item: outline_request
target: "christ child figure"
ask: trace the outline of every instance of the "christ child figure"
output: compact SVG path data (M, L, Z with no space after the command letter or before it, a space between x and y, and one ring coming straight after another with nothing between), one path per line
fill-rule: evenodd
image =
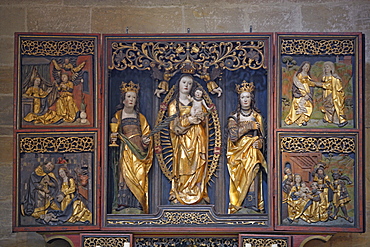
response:
M203 98L203 92L201 88L197 88L194 92L194 97L193 97L189 95L188 98L192 103L192 107L190 111L190 115L197 118L201 120L203 120L206 114L208 114L203 111L203 107L208 111L212 110L214 108L212 107L208 107L204 99Z
M296 192L299 197L304 199L305 200L306 200L308 196L311 192L309 188L310 187L307 187L305 182L302 182L301 185L301 187L298 192Z

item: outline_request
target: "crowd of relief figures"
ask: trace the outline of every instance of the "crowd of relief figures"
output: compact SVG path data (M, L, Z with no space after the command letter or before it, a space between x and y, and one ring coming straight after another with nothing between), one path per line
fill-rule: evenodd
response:
M282 69L282 92L283 96L282 101L283 105L282 110L283 122L283 126L287 126L330 127L338 127L353 126L353 89L352 60L350 56L345 57L342 59L338 59L335 63L331 61L319 61L312 63L304 60L299 66L292 56L285 56L282 60L284 65Z
M322 156L325 163L320 162L313 166L312 169L307 171L299 170L298 166L293 167L289 162L286 162L283 169L283 175L281 187L282 189L282 214L284 224L302 224L306 223L331 224L336 224L350 224L354 222L353 218L354 214L354 203L350 195L354 194L353 175L354 160L349 155L329 155L328 157Z

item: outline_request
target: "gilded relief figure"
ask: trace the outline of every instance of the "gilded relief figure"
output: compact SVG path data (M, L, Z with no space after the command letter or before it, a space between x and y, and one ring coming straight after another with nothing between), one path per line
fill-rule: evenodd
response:
M336 72L334 63L329 61L325 61L323 65L323 73L322 82L317 86L321 86L324 90L323 95L323 105L321 111L325 114L323 120L324 122L333 123L339 127L343 127L348 124L348 122L345 116L344 110L345 102L345 98L342 80Z
M243 204L255 178L257 177L259 190L256 192L257 204L251 208L258 212L264 212L264 204L262 192L262 176L261 172L263 168L267 173L267 164L262 152L264 134L263 127L263 120L259 110L255 107L254 92L254 87L253 83L249 83L244 81L241 85L237 85L236 89L238 93L238 106L236 110L232 112L228 119L228 132L227 157L227 164L230 176L230 185L229 194L230 200L228 213L235 213L243 208Z
M31 174L27 184L26 185L26 193L22 203L21 204L21 212L23 216L31 216L35 218L37 222L43 223L44 219L48 219L50 215L48 212L50 210L58 210L60 209L56 199L58 192L58 182L53 172L55 165L51 162L46 162L36 167L34 171Z
M55 213L57 217L56 218L64 222L74 223L77 222L92 223L92 213L80 199L77 190L77 186L74 178L70 174L70 173L66 167L61 167L58 172L61 182L60 192L57 197L57 199L60 203L60 208L62 212L60 213Z
M51 124L59 122L62 118L61 116L57 115L57 113L49 108L50 97L49 97L54 87L47 87L39 75L34 71L31 77L32 85L28 88L24 94L24 97L33 99L33 106L32 111L27 114L24 118L25 121L30 122L46 124Z
M123 210L126 212L134 210L137 213L148 213L148 174L152 165L153 155L152 140L148 137L150 133L150 127L144 115L139 112L139 100L138 95L140 86L132 82L128 83L122 82L121 89L121 102L117 107L118 111L114 115L111 125L111 138L114 143L118 139L120 143L119 148L119 157L117 173L117 179L118 187L115 202L116 212Z
M73 91L74 85L72 81L70 81L68 73L62 73L61 77L61 81L59 85L57 83L55 84L57 88L59 93L58 98L56 102L56 111L58 116L62 117L62 119L66 122L72 123L76 120L77 114L79 111L75 103L73 95Z
M306 61L301 64L298 70L295 74L293 78L293 82L292 91L293 98L291 104L291 108L288 114L285 119L285 123L289 125L295 123L300 126L306 126L308 121L309 121L313 110L313 88L317 84L311 79L310 72L311 64Z
M208 125L208 121L207 117L199 117L191 115L192 104L189 97L197 86L193 78L190 74L183 74L177 82L174 98L169 104L168 109L168 114L170 117L176 114L176 118L170 124L170 138L172 143L173 153L173 166L171 184L171 188L169 200L174 204L179 203L187 205L202 203L209 203L209 199L207 187L208 155L208 134L207 129ZM202 106L203 113L206 113L206 109Z
M63 62L57 63L59 62L54 59L52 61L55 71L69 71L71 72L73 77L77 78L79 74L86 64L86 62L83 62L78 65L74 64L76 63L75 58L70 58L66 57ZM73 62L73 64L71 60L75 60Z
M332 215L330 215L330 219L334 220L338 218L339 209L340 210L342 211L343 215L342 217L351 223L354 222L352 218L348 216L347 205L351 200L348 191L346 187L346 184L352 184L352 181L347 176L343 175L341 171L337 169L333 169L332 171L332 175L333 181L330 185L331 190L332 188L333 194L333 200L332 202L334 207L334 211Z
M312 192L309 197L310 201L306 204L304 214L300 217L304 220L309 223L322 222L326 222L329 218L329 209L330 203L328 199L328 195L324 188L322 184L321 185L317 182L312 182L311 186Z
M317 184L325 186L326 189L328 187L326 186L330 183L330 179L328 175L326 175L325 171L326 165L322 163L318 163L314 168L313 175L312 173L313 181L319 183Z
M286 199L287 199L293 185L294 185L293 180L293 175L291 170L291 166L290 163L287 163L285 166L284 171L284 175L282 183L283 199L283 203L286 203Z
M311 198L305 197L301 197L299 191L301 190L303 182L300 174L295 174L294 177L294 183L292 187L287 200L288 206L288 218L289 222L298 222L299 217L300 218L306 220L307 220L306 214L305 216L304 214L305 210L307 209L307 205L310 199Z
M311 206L311 212L312 210L310 217L310 222L327 221L329 216L328 212L329 210L330 204L329 193L330 179L328 175L326 175L325 171L326 165L322 163L318 163L315 167L314 169L313 176L313 182L318 184L317 185L317 193L315 194L319 194L319 200ZM315 202L315 199L312 199L313 202Z

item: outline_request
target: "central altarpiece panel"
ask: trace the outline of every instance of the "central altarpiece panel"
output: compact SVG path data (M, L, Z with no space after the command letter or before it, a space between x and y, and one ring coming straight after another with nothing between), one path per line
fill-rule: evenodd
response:
M105 172L106 227L113 227L191 227L216 228L223 226L269 228L271 224L269 216L270 209L268 169L270 132L268 125L271 113L269 101L271 79L270 58L271 44L270 35L244 35L202 36L189 35L185 37L172 36L152 37L145 36L129 37L104 36L105 78L105 110L104 142L107 166Z

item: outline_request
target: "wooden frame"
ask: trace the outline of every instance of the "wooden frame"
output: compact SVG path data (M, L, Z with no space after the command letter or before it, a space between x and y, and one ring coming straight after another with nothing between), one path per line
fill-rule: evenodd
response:
M24 214L23 202L30 187L25 185L28 180L37 187L40 183L39 179L43 177L41 169L45 163L52 162L55 169L49 174L54 174L54 187L59 191L59 175L57 169L64 166L72 175L77 190L81 189L80 193L75 192L92 216L91 221L86 225L65 223L68 229L98 229L100 224L100 209L98 191L100 172L98 165L100 161L99 143L100 137L98 102L99 85L98 80L100 70L98 64L100 42L97 35L38 33L16 33L15 38L15 54L14 127L14 189L14 206L13 225L16 231L34 231L48 229L67 229L42 210L36 214L35 208L41 209L33 195L30 194L32 203L28 203L28 213ZM36 189L48 199L50 190L43 191ZM53 196L46 201L58 201ZM39 224L34 220L43 221ZM58 208L53 206L54 211Z
M70 232L74 235L89 236L95 230L101 230L102 235L129 236L134 239L138 236L170 236L196 231L199 236L213 235L219 237L225 232L231 236L248 237L245 232L263 232L251 237L278 236L283 231L292 247L301 239L295 234L358 232L364 231L364 124L362 117L364 113L363 84L363 37L361 33L246 33L224 34L104 34L16 33L15 38L14 134L13 231ZM121 95L120 86L131 81L140 86L139 97L140 111L146 118L151 128L155 130L169 115L169 107L175 96L175 84L183 74L192 74L195 82L202 90L206 104L215 107L208 115L207 150L207 186L210 203L191 205L174 205L170 200L173 149L170 139L169 124L153 135L153 162L149 172L148 213L128 211L115 212L115 176L112 169L120 151L111 147L111 124ZM256 214L246 209L239 214L229 214L229 177L226 154L228 118L237 107L239 97L234 86L244 82L254 82L256 103L266 124L265 142L262 151L268 165L268 173L260 172L265 212ZM89 160L87 206L92 213L94 220L85 226L81 223L43 224L32 222L40 216L23 216L22 204L26 195L25 185L41 164L52 159L55 166L54 175L59 180L57 170L62 167L75 171L82 167L81 160ZM287 162L293 173L299 173L309 186L318 181L313 175L322 162L325 168L327 189L334 186L334 171L341 169L342 188L347 190L348 196L342 204L349 212L348 216L330 198L326 210L328 220L323 216L317 220L301 216L307 208L291 222L285 220L290 217L286 200L290 195L284 193ZM324 87L325 62L332 62L337 78L342 80L344 96L335 96L344 101L343 119L338 121L338 115L330 119L338 110L331 106ZM293 85L297 85L298 72L306 60L310 62L312 98L294 95ZM246 208L257 203L259 179L255 177L253 190L249 191L250 204L242 205ZM78 109L74 112L63 114L61 110L62 101L57 101L65 95L69 96L65 100ZM293 108L296 115L309 112L309 117L301 122L294 117L287 118ZM77 150L60 148L65 141L82 146ZM218 86L223 90L220 98L213 90ZM60 85L72 82L73 88L66 89ZM315 200L311 198L306 201L308 208ZM157 89L166 89L159 95L154 95ZM339 211L335 214L328 212L330 207ZM68 73L68 81L63 81L62 75ZM345 157L347 163L340 163L339 157ZM352 163L353 171L347 167Z
M363 210L363 152L363 121L361 116L363 112L363 103L362 37L361 33L277 33L276 66L277 81L276 86L277 98L275 107L277 113L275 135L276 168L278 176L275 185L278 190L276 205L279 209L279 213L275 215L276 229L283 230L305 231L307 226L322 231L329 231L362 232L364 226L362 214ZM325 167L326 174L331 182L326 183L334 183L332 172L339 170L343 176L351 176L354 183L342 180L343 185L349 192L350 202L345 203L349 208L354 207L355 211L353 221L348 226L350 219L339 223L329 217L327 222L306 223L309 218L304 220L298 217L299 223L284 223L283 219L287 216L284 208L290 202L282 203L285 199L283 189L285 163L291 163L291 170L296 169L293 173L299 173L308 184L312 184L315 180L313 174L318 164L322 163ZM312 81L324 82L325 64L333 64L337 74L343 83L342 91L344 95L344 114L347 122L341 125L340 122L328 122L326 117L329 107L327 103L327 90L321 85L315 85L311 87L313 97L311 101L313 106L312 113L306 125L300 123L299 120L289 121L287 116L294 102L294 94L292 99L292 88L294 73L306 60L311 64L310 68ZM335 157L348 157L354 164L353 169L349 163L344 163ZM351 150L329 148L335 141L337 146L350 147ZM351 143L344 144L348 137ZM329 194L333 193L329 187ZM328 160L329 155L332 159Z

